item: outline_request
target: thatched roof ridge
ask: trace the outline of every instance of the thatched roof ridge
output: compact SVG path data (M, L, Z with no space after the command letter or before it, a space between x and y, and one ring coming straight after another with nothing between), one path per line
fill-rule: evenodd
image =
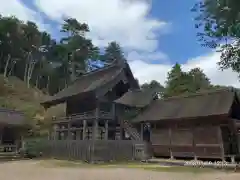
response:
M114 101L115 103L124 105L132 107L142 108L150 104L154 98L156 98L157 95L155 90L151 89L144 90L138 89L134 90L131 90L126 93L120 98Z
M26 123L26 118L23 112L18 111L10 109L4 108L1 107L0 110L0 124L13 125L25 125Z
M147 109L140 114L134 119L131 121L135 122L148 121L171 120L178 119L194 118L211 116L216 115L227 115L229 112L234 101L237 97L236 93L237 92L225 89L216 90L201 92L190 95L172 97L164 99L153 101L151 105L149 105Z
M94 94L97 89L108 83L115 81L119 81L119 77L124 74L125 74L128 79L129 81L133 81L134 79L130 69L127 63L125 64L127 65L121 66L115 64L109 65L100 69L84 74L72 83L71 85L52 96L47 100L41 103L43 106L48 107L59 104L65 102L67 98L72 97L77 95L81 95L85 96L88 92L89 95L90 93ZM126 73L129 73L127 77Z

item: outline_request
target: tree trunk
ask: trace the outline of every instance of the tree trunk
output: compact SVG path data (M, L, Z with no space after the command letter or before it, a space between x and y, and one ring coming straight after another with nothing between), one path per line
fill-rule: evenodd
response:
M25 63L24 77L24 82L27 82L27 75L29 63L30 56L31 52L30 51L27 55L26 64Z
M12 62L11 68L8 74L8 76L12 76L12 73L14 69L16 62L14 62L16 61Z
M6 63L4 71L4 77L7 77L7 74L9 63L11 59L11 55L9 53L8 55L7 62Z
M75 65L73 61L72 60L71 66L72 70L71 77L71 81L72 83L75 79Z
M30 81L32 77L33 72L36 62L32 61L32 60L31 58L29 65L28 64L27 75L27 86L29 89L30 85Z
M35 86L38 90L39 80L39 76L37 76Z
M67 87L67 78L64 78L64 85L66 89Z
M1 53L0 56L0 71L2 66L2 61L3 53Z
M47 88L46 86L48 93L49 94L50 94L49 91L50 80L50 76L48 74L47 83Z

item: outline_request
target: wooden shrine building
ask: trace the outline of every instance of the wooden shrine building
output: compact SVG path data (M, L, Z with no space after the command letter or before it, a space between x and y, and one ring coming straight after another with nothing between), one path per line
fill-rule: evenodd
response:
M113 102L131 89L139 89L138 83L134 78L128 64L126 63L122 65L117 65L115 64L83 75L71 85L58 93L48 100L41 104L46 108L61 103L66 103L67 107L66 112L66 116L61 118L55 119L53 121L56 131L52 138L57 139L85 140L86 139L101 139L110 140L121 139L120 125L116 115L117 114L115 105Z
M144 111L131 121L133 124L148 123L151 125L151 132L150 139L152 146L154 156L164 157L195 158L206 158L223 159L230 156L236 156L240 154L240 105L238 97L234 91L226 90L217 90L208 92L198 93L192 95L175 97L153 101Z
M0 153L11 152L16 152L21 148L24 132L26 132L26 120L24 114L18 111L8 109L4 108L0 108Z
M123 112L121 107L113 101L121 97L126 93L140 90L139 86L137 82L134 78L129 66L127 62L118 64L116 63L95 71L84 74L71 85L50 98L50 99L41 104L46 108L62 103L66 103L66 116L52 119L53 127L50 134L51 144L52 152L56 152L53 156L56 156L60 146L63 147L62 144L67 143L65 147L70 146L72 147L74 143L77 143L77 148L83 151L80 156L79 154L70 155L85 160L90 161L98 159L108 160L113 159L132 159L136 157L135 152L136 146L140 147L144 149L144 143L141 141L139 133L128 121L124 122L120 115ZM131 137L131 141L124 141L128 138L125 137L126 131ZM67 148L61 150L63 151L69 151ZM69 153L66 152L65 155Z

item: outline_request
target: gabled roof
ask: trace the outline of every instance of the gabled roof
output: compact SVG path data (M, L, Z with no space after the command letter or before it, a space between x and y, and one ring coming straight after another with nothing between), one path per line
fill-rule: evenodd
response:
M0 124L15 125L22 125L26 124L26 119L23 113L22 112L9 109L3 108L1 106L0 111Z
M113 102L116 102L114 103L122 104L127 106L134 107L142 108L150 104L152 101L156 96L156 91L151 89L146 90L142 90L139 89L135 90L131 90L127 92L121 97Z
M237 98L236 93L232 91L226 90L217 90L213 91L206 92L193 94L194 95L174 97L153 101L153 103L144 111L131 121L134 122L150 121L169 120L191 118L203 117L215 115L224 115L228 114L230 110L234 100L234 98Z
M65 102L68 97L70 97L82 94L82 95L88 93L94 93L95 90L106 84L120 78L116 78L118 77L124 73L125 74L130 71L130 78L129 76L127 77L129 81L134 81L134 77L132 76L130 68L129 68L127 63L125 64L128 66L121 66L114 64L92 72L87 73L83 75L75 81L74 80L73 84L59 92L53 96L51 97L46 101L41 103L43 106L47 107Z

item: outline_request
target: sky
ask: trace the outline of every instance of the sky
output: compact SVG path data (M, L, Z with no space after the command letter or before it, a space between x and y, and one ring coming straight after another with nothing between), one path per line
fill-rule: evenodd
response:
M117 41L123 48L135 77L138 78L141 84L155 79L164 85L167 75L167 73L176 62L180 63L184 71L188 71L193 68L198 67L208 76L212 84L225 85L240 87L238 75L229 69L224 71L219 70L217 63L220 59L220 54L210 49L202 47L198 41L196 35L197 31L194 27L194 14L190 10L197 0L186 0L182 1L176 0L6 0L0 0L0 13L4 16L14 15L24 21L30 20L35 22L41 30L45 30L51 33L53 37L59 38L60 34L59 32L63 18L68 17L75 18L80 22L84 22L88 24L91 32L87 36L92 39L94 44L100 47L105 47L110 41Z

